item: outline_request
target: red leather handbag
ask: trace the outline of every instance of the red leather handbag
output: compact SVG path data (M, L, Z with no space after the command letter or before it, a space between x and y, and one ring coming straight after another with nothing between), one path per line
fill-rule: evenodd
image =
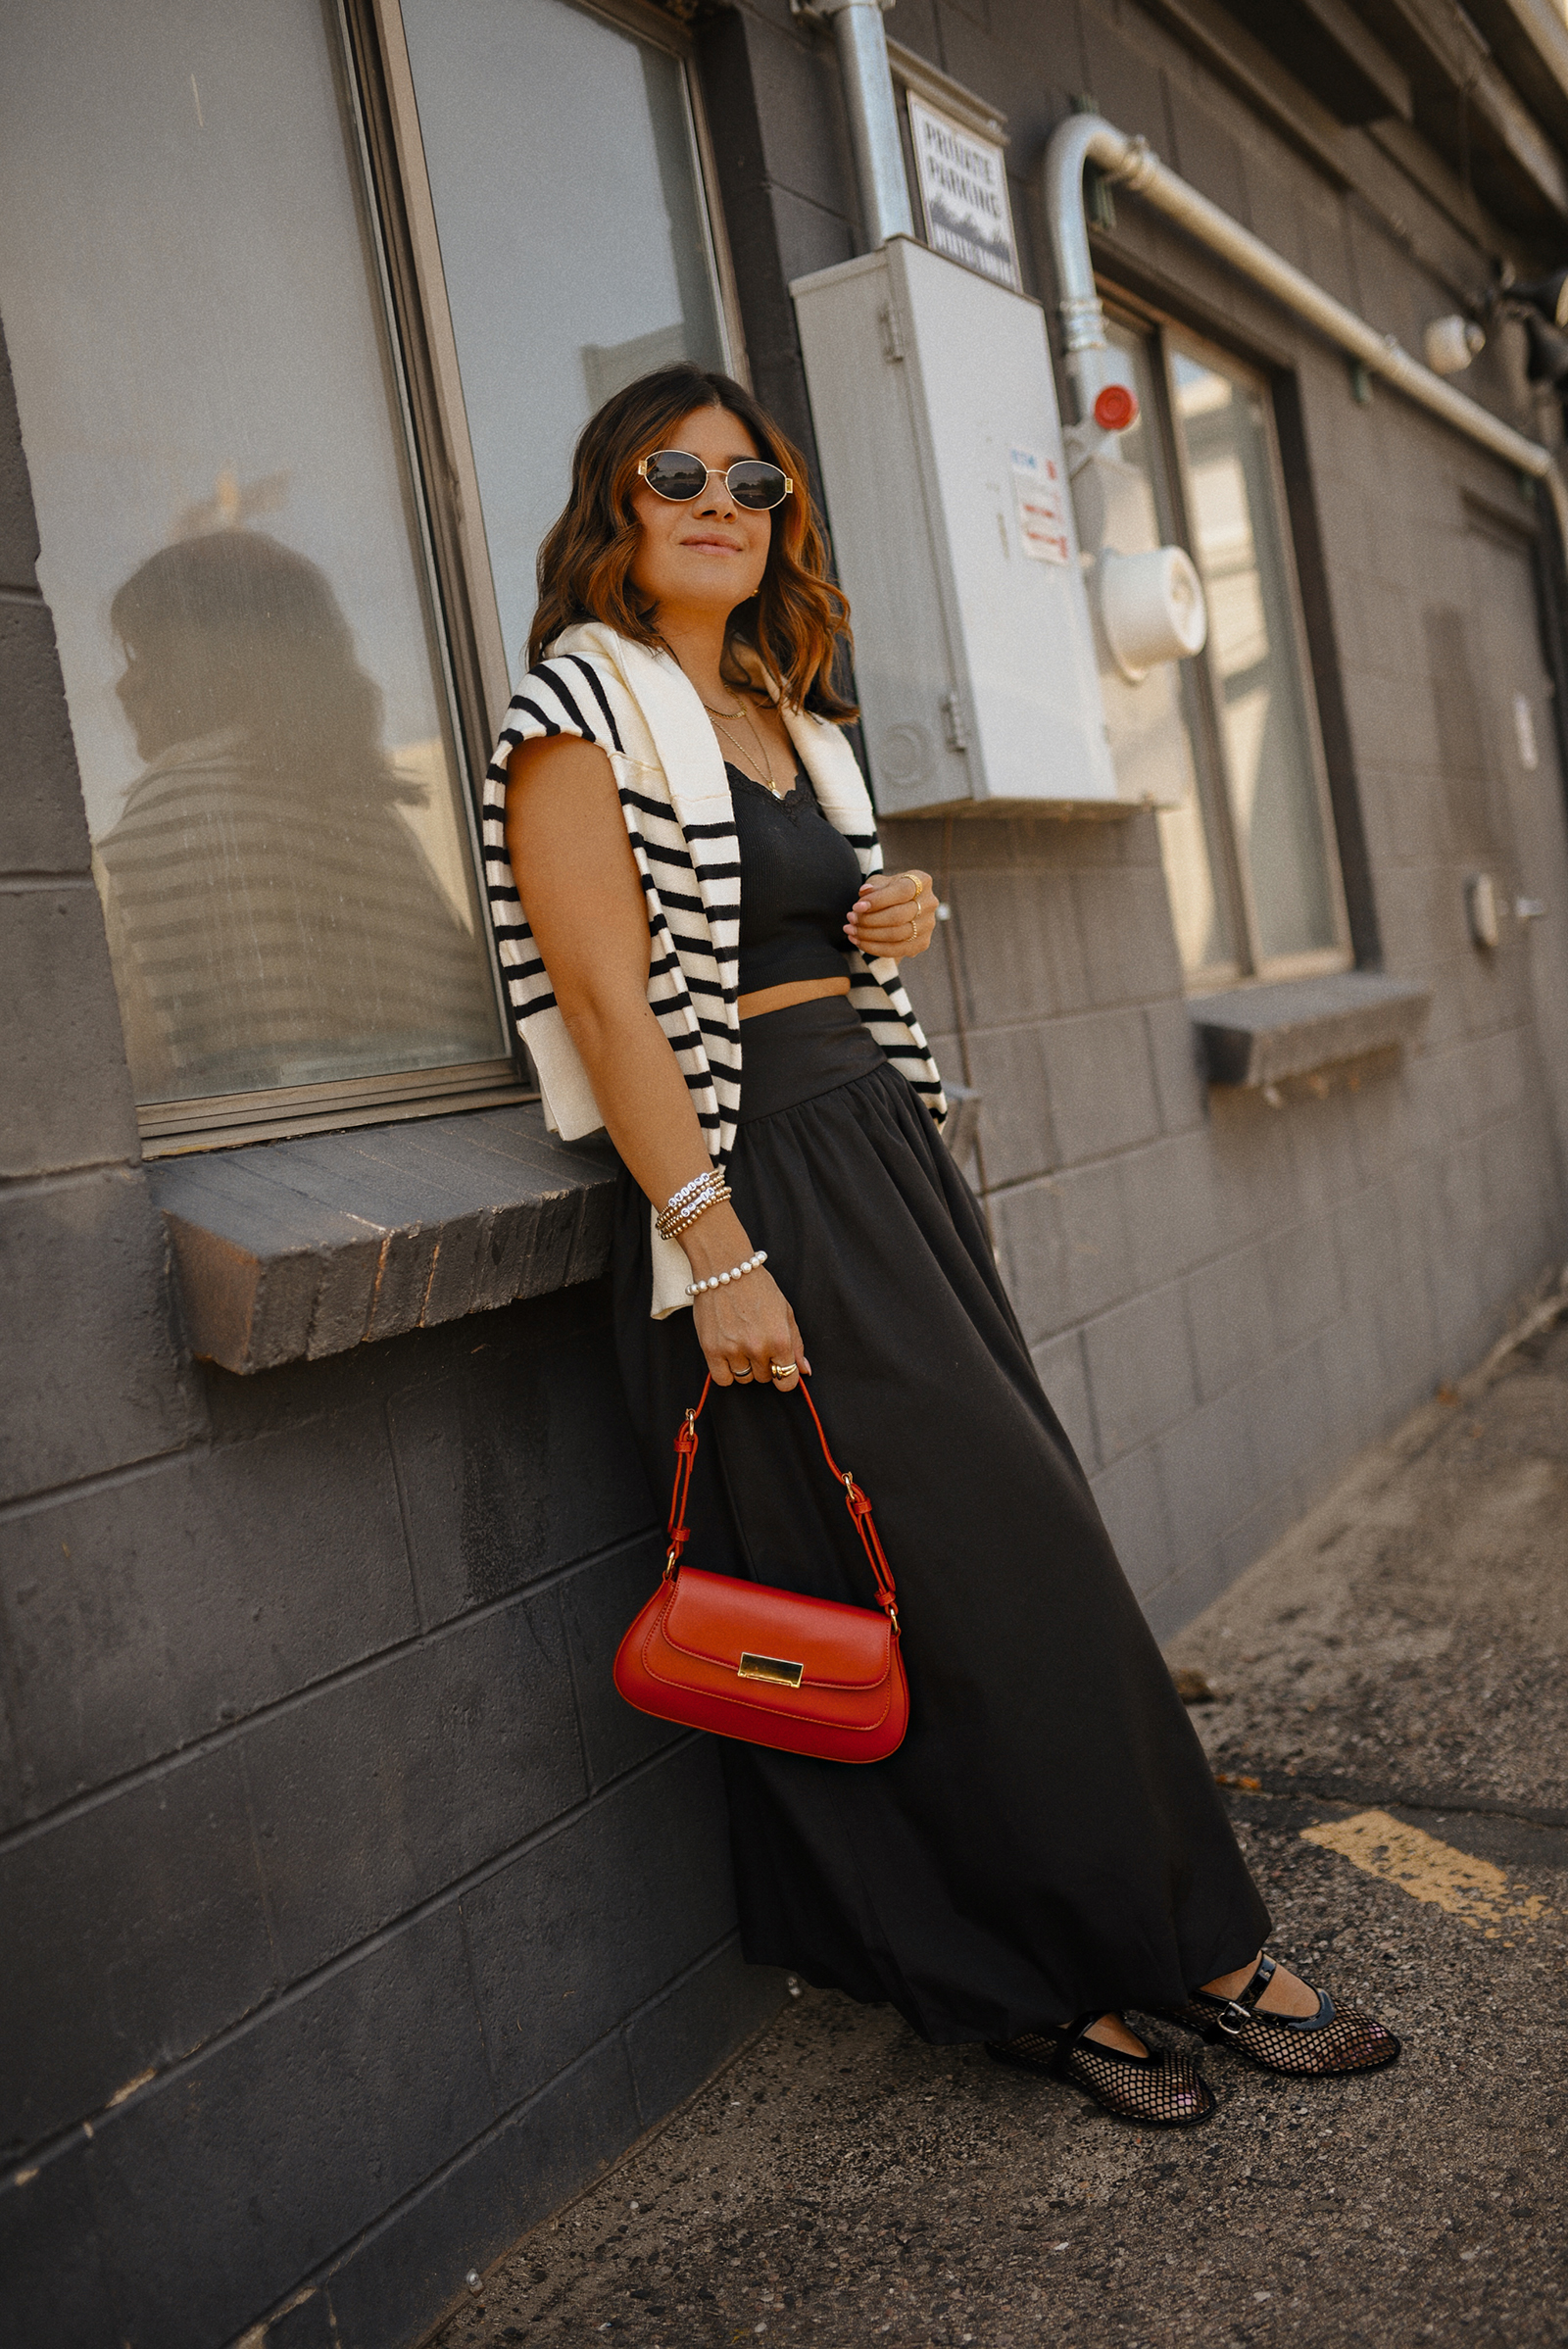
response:
M898 1748L908 1726L908 1689L901 1653L895 1586L864 1493L834 1461L813 1401L801 1381L828 1467L841 1485L875 1578L879 1610L820 1599L681 1566L688 1492L698 1448L697 1423L712 1384L710 1378L674 1439L677 1460L664 1577L622 1639L612 1670L617 1690L631 1705L656 1717L750 1742L825 1759L862 1763L881 1760Z

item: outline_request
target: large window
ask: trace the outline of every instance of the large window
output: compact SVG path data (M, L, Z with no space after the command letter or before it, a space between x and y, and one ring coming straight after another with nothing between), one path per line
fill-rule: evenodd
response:
M1160 535L1187 546L1202 577L1210 621L1205 655L1185 664L1179 700L1192 782L1186 803L1159 815L1167 882L1183 963L1197 986L1250 974L1278 977L1339 967L1349 961L1348 935L1266 384L1243 365L1181 332L1127 322L1112 325L1111 337L1131 360L1140 393L1141 420L1122 440L1122 455L1146 476Z
M507 1098L520 1086L478 891L470 765L498 712L531 612L538 539L564 500L570 445L587 415L614 386L678 354L722 366L728 354L686 72L675 45L554 0L0 0L0 288L100 886L144 1133L164 1150Z
M402 0L401 15L417 134L433 216L504 643L514 672L534 608L536 550L564 503L572 445L585 419L623 383L681 358L719 368L728 363L686 75L672 52L566 0Z

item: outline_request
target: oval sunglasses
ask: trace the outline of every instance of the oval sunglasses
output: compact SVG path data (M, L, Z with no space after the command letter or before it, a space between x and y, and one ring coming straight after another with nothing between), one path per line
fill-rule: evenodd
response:
M773 510L794 491L794 479L770 462L758 460L739 461L720 472L688 453L676 450L661 450L638 462L637 474L656 495L669 502L693 502L705 493L710 477L718 472L735 504L749 511Z

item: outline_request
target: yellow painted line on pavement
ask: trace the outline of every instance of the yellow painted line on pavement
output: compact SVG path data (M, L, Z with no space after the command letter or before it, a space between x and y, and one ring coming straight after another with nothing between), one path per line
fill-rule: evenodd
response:
M1545 1898L1511 1885L1503 1871L1494 1864L1457 1851L1437 1838L1379 1810L1369 1810L1346 1819L1329 1821L1301 1831L1302 1839L1340 1854L1364 1872L1397 1885L1415 1900L1436 1905L1494 1938L1501 1938L1505 1928L1528 1925L1551 1910Z

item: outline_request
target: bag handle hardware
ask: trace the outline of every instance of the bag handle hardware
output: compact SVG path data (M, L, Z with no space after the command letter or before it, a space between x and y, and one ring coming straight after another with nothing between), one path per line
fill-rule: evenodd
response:
M797 1384L811 1415L826 1463L835 1480L845 1487L846 1504L857 1529L876 1582L878 1603L886 1613L895 1638L900 1630L894 1579L875 1527L870 1500L849 1472L840 1469L832 1454L816 1407L803 1376ZM685 1520L691 1479L699 1444L697 1421L707 1402L713 1382L709 1375L696 1407L687 1410L673 1442L677 1462L668 1528L668 1547L662 1580L671 1584L678 1576L680 1555L690 1535Z

